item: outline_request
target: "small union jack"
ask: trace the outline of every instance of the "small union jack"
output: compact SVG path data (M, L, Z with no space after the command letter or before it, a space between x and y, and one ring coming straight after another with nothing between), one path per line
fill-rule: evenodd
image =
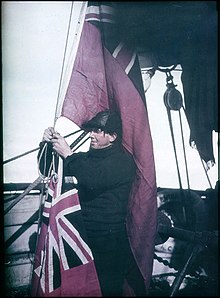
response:
M39 236L35 258L32 287L32 296L101 296L100 290L92 253L86 242L86 236L81 213L81 208L78 196L78 191L74 188L64 191L61 174L57 177L53 176L50 181L42 213L42 224L39 232Z

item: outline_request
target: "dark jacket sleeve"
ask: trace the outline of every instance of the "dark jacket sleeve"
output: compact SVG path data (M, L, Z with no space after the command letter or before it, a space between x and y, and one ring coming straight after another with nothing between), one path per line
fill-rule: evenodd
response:
M88 154L84 153L76 153L68 157L67 157L64 163L64 169L65 175L70 176L75 176L79 183L83 183L85 185L90 189L97 189L110 188L117 185L126 183L130 183L133 179L135 175L136 169L133 159L129 156L124 154L118 154L113 156L109 156L104 159L100 158L94 159L89 158Z
M69 156L68 155L66 159L64 159L64 172L65 176L73 176L78 174L79 173L83 172L83 176L84 174L84 166L85 164L87 169L87 162L86 164L87 158L87 154L84 152L77 152L79 153L75 153Z

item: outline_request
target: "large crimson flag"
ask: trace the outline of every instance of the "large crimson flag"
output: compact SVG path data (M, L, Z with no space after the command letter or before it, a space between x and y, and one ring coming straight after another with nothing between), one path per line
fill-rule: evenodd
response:
M72 182L70 187L65 188L62 179L62 161L60 157L59 162L59 169L57 175L52 176L49 185L46 199L43 208L42 217L34 263L32 282L31 295L35 297L100 297L101 293L92 253L88 245L82 218L80 202L79 201L77 190L72 188Z
M137 56L134 50L123 41L122 36L118 36L119 31L117 25L114 12L117 11L117 2L88 2L87 9L76 56L71 76L64 101L63 102L61 115L66 117L75 123L80 126L85 121L89 120L98 112L108 108L114 109L120 113L122 119L123 129L123 145L133 156L137 166L137 174L133 186L129 202L127 220L127 227L129 238L134 255L141 272L144 278L146 286L148 289L151 278L153 263L154 245L156 230L157 207L156 198L156 182L152 140L149 123L140 69Z

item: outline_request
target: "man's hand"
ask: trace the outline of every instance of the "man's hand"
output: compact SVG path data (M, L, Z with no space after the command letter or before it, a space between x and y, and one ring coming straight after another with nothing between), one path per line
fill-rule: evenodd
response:
M50 142L52 140L53 136L53 135L55 132L54 128L52 127L48 127L44 132L42 141Z
M70 147L66 141L65 141L64 137L60 136L60 134L56 132L57 133L53 133L53 135L51 141L53 148L59 155L65 158L68 156L73 154L73 153Z
M70 147L63 137L57 132L56 133L53 127L47 127L49 128L45 129L43 136L43 141L49 142L52 143L53 149L61 156L65 158L68 156L73 154L73 153Z

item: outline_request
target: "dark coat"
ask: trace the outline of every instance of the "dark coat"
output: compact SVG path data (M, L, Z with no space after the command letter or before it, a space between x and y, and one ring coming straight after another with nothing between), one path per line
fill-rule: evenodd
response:
M108 231L117 231L125 228L125 218L127 211L127 205L132 183L135 173L135 165L131 156L123 149L117 145L116 145L102 149L90 150L87 152L76 153L68 157L64 161L64 176L75 176L78 182L79 197L82 209L82 213L85 221L87 231L98 233L102 233Z
M63 160L64 173L64 177L73 176L77 179L77 185L80 202L82 209L82 213L87 232L98 234L98 233L102 234L110 231L114 232L126 229L125 228L125 219L127 211L127 205L132 184L132 182L135 176L136 167L132 157L127 151L117 144L114 145L103 149L90 150L87 152L77 152ZM52 147L49 143L47 149L40 160L40 170L46 177L48 173L52 158ZM39 152L38 159L40 156Z

